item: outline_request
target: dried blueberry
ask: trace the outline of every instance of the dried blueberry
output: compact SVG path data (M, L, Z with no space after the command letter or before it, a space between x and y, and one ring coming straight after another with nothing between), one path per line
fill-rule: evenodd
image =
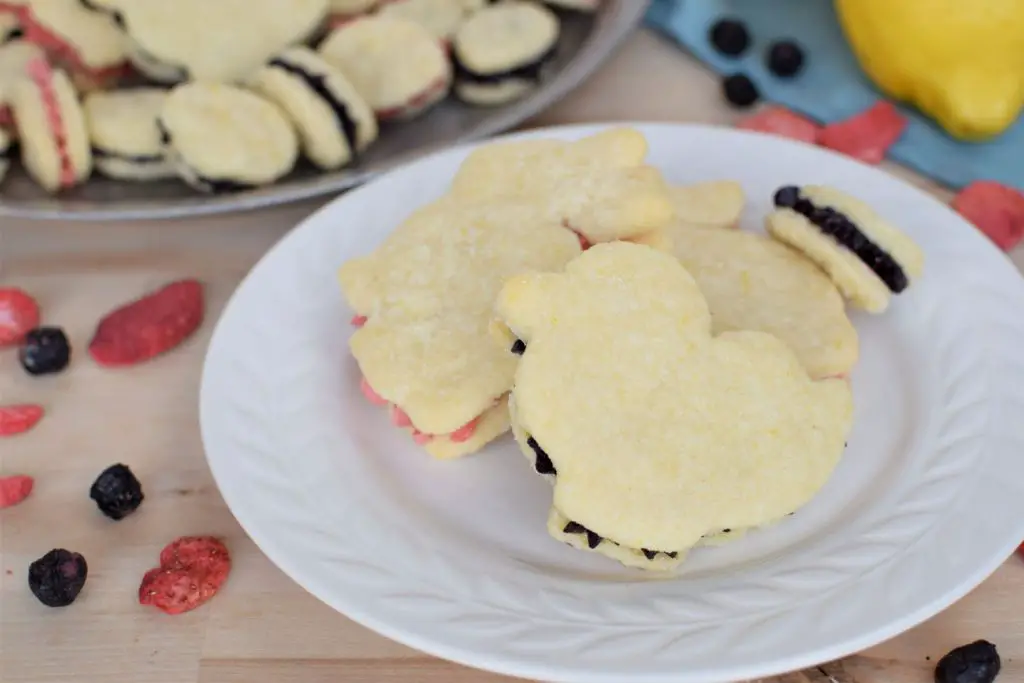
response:
M65 369L70 361L71 350L69 342L63 330L58 327L38 327L28 332L19 350L19 360L25 371L32 375L40 375L56 373Z
M734 74L725 78L722 83L722 87L724 95L728 102L734 106L740 108L745 108L750 106L759 100L759 93L756 87L749 77L743 74Z
M767 67L775 75L781 78L788 78L797 74L802 68L804 61L803 50L795 43L791 41L779 41L770 46L767 55Z
M141 484L128 467L122 464L116 464L103 471L92 485L89 492L90 498L94 500L102 513L111 519L118 520L122 519L137 509L144 500Z
M793 208L800 199L799 188L795 186L785 186L778 189L775 194L773 199L775 206L783 208Z
M52 607L61 607L69 605L74 602L85 584L87 576L87 563L82 555L63 549L54 549L30 564L28 572L28 582L31 592L45 605Z
M536 458L535 465L535 469L539 474L546 475L557 475L557 471L546 452L542 449L533 437L527 438L527 445L534 451Z
M526 344L520 339L516 339L511 348L511 352L517 355L521 355L525 352L526 348Z
M934 677L935 683L991 683L1001 670L1001 662L995 645L985 640L979 640L972 643L954 649L941 658L935 668Z
M718 21L710 28L709 38L712 45L719 53L729 56L738 56L745 52L750 43L749 34L745 26L741 21L726 18Z

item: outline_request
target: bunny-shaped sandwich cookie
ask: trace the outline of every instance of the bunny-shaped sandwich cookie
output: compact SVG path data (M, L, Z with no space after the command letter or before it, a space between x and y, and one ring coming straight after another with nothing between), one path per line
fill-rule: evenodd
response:
M340 287L362 326L351 335L350 347L363 375L362 390L372 402L389 407L394 425L411 430L414 440L437 458L451 458L472 453L509 429L505 396L512 384L517 357L495 341L492 330L494 300L505 278L521 272L559 270L581 251L577 238L558 223L544 218L533 204L517 201L471 202L445 197L412 213L371 255L344 263L339 272Z
M865 203L830 187L808 185L803 187L789 186L780 188L774 196L775 210L767 218L767 229L772 236L802 252L827 272L851 305L872 313L880 313L886 310L892 295L902 293L923 272L924 256L920 248L908 237L881 217Z
M510 278L498 294L497 313L522 342L509 406L517 439L527 455L555 481L549 530L555 538L611 557L627 565L651 569L672 569L705 537L727 529L747 529L775 522L806 504L827 481L840 458L852 420L852 396L848 383L837 378L812 382L787 344L772 335L754 331L728 332L714 337L708 306L695 281L673 256L643 245L620 242L594 246L568 264L564 273L529 273Z

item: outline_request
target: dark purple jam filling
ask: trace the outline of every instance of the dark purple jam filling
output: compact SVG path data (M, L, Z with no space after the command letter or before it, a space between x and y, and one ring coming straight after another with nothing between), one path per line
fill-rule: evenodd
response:
M536 456L535 469L539 474L546 475L557 475L557 471L546 452L542 449L533 437L527 438L527 445L532 449Z
M817 207L810 201L800 195L799 188L792 186L786 186L779 189L774 196L774 203L777 207L790 209L800 214L839 244L853 253L882 280L892 293L899 294L908 287L909 281L901 266L886 252L873 242L845 215L829 207Z
M570 521L563 527L563 532L569 534L585 534L587 538L587 542L590 549L595 549L605 539L595 532L576 522ZM640 550L648 560L652 560L659 554L663 554L670 558L674 559L679 556L677 552L667 552L645 549Z
M271 67L280 69L300 78L330 107L335 117L339 129L343 134L354 158L358 154L357 143L358 139L356 123L349 113L346 104L332 92L326 85L326 79L324 75L311 73L296 65L276 57L267 64Z
M459 58L454 49L451 56L455 80L483 84L497 85L510 80L523 80L538 83L543 77L547 65L555 58L558 47L556 43L534 60L530 62L503 71L484 73L474 71L467 67Z

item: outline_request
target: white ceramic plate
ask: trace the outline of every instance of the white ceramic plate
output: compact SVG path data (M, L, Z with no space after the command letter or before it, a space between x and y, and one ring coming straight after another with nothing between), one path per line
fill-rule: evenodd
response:
M357 368L347 351L350 313L335 284L335 269L346 259L373 249L409 211L441 194L467 149L456 149L420 160L336 200L297 227L256 266L230 301L211 342L202 384L200 423L211 469L230 508L261 549L294 580L339 611L384 635L438 656L512 675L556 681L688 683L756 678L808 666L858 651L900 633L948 606L989 575L1024 537L1024 365L1024 284L1007 259L945 206L882 172L819 149L753 133L697 126L642 125L652 148L650 160L676 182L738 178L750 197L743 227L757 230L778 185L829 183L864 198L918 240L927 254L927 275L880 317L856 316L863 356L853 376L857 421L842 463L829 484L808 506L783 524L724 547L695 551L679 577L660 579L560 545L544 529L552 489L532 472L507 436L476 457L452 462L433 462L360 395ZM598 129L587 126L540 130L532 135L574 138Z

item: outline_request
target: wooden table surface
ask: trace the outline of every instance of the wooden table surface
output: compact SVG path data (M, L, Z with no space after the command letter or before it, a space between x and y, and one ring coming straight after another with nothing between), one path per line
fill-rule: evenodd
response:
M0 353L0 402L36 401L47 406L48 416L33 432L1 442L0 467L5 474L24 473L37 477L37 489L26 503L0 512L0 675L2 683L125 681L133 683L335 683L339 681L385 683L487 683L506 679L431 658L363 629L306 593L271 564L238 527L214 486L203 455L197 424L197 387L206 343L222 304L259 256L318 204L308 203L274 210L191 221L120 224L5 222L0 225L0 283L24 287L39 298L47 321L64 325L80 358L96 319L108 309L174 277L197 276L209 284L209 319L198 338L157 362L126 371L102 371L89 362L74 362L64 375L29 380L10 351ZM840 683L906 683L930 681L934 661L952 647L983 637L996 642L1006 663L1000 682L1024 681L1024 572L1024 562L1013 558L975 592L942 615L896 639L856 657L823 667ZM728 123L733 115L720 103L716 80L686 56L642 31L589 83L533 124L634 119ZM226 537L235 559L232 575L221 594L205 607L171 618L135 603L139 578L155 561L162 545L180 534L217 533ZM55 546L82 552L89 561L89 582L78 602L64 610L42 607L26 588L27 565ZM86 493L96 474L115 461L130 464L145 485L146 500L140 512L115 525L98 514ZM898 168L894 172L947 198L948 194ZM787 680L828 680L817 670L789 676Z

